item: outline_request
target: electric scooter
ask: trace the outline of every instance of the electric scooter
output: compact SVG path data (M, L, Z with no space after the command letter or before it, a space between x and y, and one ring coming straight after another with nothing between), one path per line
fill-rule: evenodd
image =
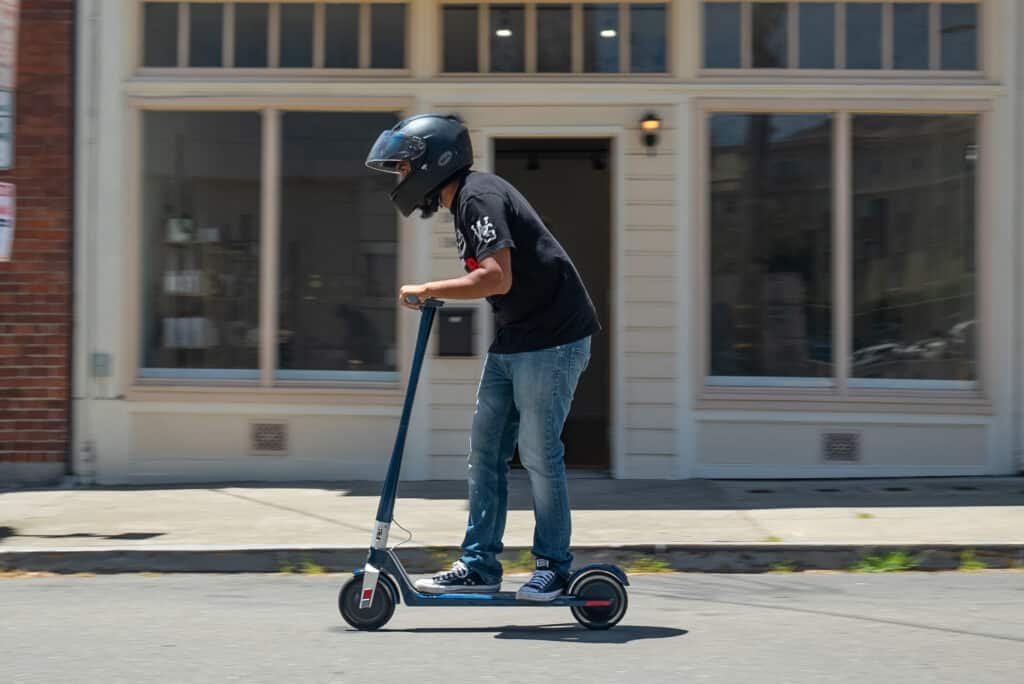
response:
M341 588L338 601L342 617L351 626L360 630L375 630L386 624L392 616L397 603L404 600L407 606L569 607L574 618L587 629L601 630L611 628L621 620L628 606L626 587L629 583L626 575L617 565L591 564L576 570L568 580L566 593L546 602L517 600L514 592L429 594L418 592L388 542L407 431L421 368L436 311L445 304L433 299L420 300L411 296L406 298L407 303L421 308L421 317L405 400L394 448L383 485L372 539L366 562Z

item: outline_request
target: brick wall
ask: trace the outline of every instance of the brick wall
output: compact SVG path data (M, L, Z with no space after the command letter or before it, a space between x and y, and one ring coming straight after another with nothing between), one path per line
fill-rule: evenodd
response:
M16 184L16 225L11 262L0 262L0 463L27 462L64 463L68 457L70 405L70 368L73 175L73 72L74 0L21 0L17 78L15 98L15 153L12 171L0 172L0 180Z

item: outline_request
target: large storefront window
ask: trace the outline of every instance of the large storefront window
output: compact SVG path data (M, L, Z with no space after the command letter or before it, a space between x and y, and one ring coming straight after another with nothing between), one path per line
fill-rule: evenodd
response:
M220 377L258 378L261 120L257 112L145 112L143 119L143 154L142 251L144 302L142 325L143 376L201 376L212 371Z
M353 377L353 373L392 372L396 369L395 294L397 290L396 255L397 219L387 193L393 185L392 177L367 172L363 164L366 152L379 132L396 124L394 115L371 113L327 113L287 112L282 116L282 139L279 320L279 377L287 379Z
M143 113L142 285L143 289L141 378L259 380L266 369L281 380L378 381L396 379L397 215L388 197L394 178L366 171L362 161L379 132L397 123L394 113L350 112L284 112L265 121L258 112L216 112L148 111ZM273 296L278 312L274 321L262 320L260 294L269 276L260 269L264 231L271 229L261 218L261 208L268 199L279 208L278 238L273 246L279 267ZM278 121L280 153L261 149L263 128ZM263 156L281 161L267 170L279 183L263 178ZM276 357L260 354L262 340L276 340ZM260 366L271 358L277 358L273 369Z
M858 115L853 117L853 343L852 378L947 380L976 380L975 163L977 156L977 120L975 116L888 116Z
M827 114L712 114L711 119L711 374L715 376L774 377L820 377L832 374L831 341L832 290L831 286L832 120Z
M957 387L977 380L976 170L979 118L973 114L845 114L709 113L709 160L710 300L708 337L711 384L730 385L813 384L849 381L850 387ZM850 150L848 171L834 181L834 148ZM849 350L848 358L836 358L836 329L845 331L842 347ZM832 204L846 197L849 215L836 217ZM835 281L834 260L849 274L846 282ZM833 257L834 244L843 250ZM837 141L837 131L849 131Z

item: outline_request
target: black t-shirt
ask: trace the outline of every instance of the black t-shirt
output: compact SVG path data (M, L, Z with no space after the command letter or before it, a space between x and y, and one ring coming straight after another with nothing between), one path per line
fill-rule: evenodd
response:
M489 350L494 353L514 353L537 350L577 341L600 330L595 308L572 261L529 203L510 183L493 174L471 171L465 175L453 202L454 223L459 256L467 272L475 270L483 259L506 247L511 248L512 284L508 294L486 297L494 310L497 328L495 339Z

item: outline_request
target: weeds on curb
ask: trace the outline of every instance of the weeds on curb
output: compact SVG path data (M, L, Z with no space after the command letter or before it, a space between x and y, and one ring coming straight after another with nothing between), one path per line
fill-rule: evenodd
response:
M308 558L305 558L301 566L301 573L308 575L317 575L326 574L325 568Z
M858 512L855 516L859 519L871 519L875 518L875 514L864 512Z
M450 549L436 548L427 548L426 551L429 555L434 569L438 571L448 569L459 557L459 552Z
M770 568L770 572L777 573L792 573L797 571L797 565L792 561L784 561L771 564Z
M647 555L638 555L625 563L623 569L629 573L670 573L674 571L670 564L663 559Z
M913 570L919 565L918 561L902 550L879 555L868 555L858 561L850 567L850 571L857 572L877 573L882 572L900 572Z
M963 550L960 555L960 564L957 570L964 572L970 572L988 569L987 563L977 558L975 551L971 550Z
M527 550L521 550L518 554L515 559L500 559L505 574L515 574L532 572L535 567L535 561L531 552Z
M763 541L769 543L779 543L783 541L783 538L775 535L771 535L763 538Z

